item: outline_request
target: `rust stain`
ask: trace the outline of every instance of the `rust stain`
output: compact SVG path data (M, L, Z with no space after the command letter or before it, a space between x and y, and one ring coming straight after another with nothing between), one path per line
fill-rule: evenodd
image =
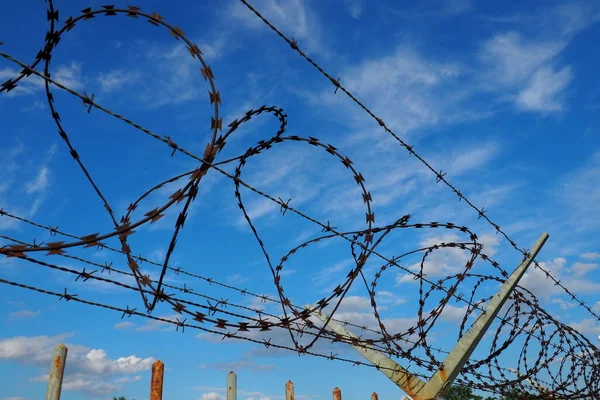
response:
M409 397L410 397L414 400L421 400L421 397L416 393L414 391L415 388L413 387L412 380L413 376L409 374L406 374L406 384L403 388L403 389Z
M55 368L57 372L62 370L62 359L60 355L57 355L54 360L54 368Z
M439 371L441 379L444 382L446 382L448 378L447 373L445 370L444 366L442 366Z
M336 400L342 400L342 396L341 391L340 389L336 387L333 391L333 399Z
M294 400L294 387L293 383L294 382L288 381L285 386L286 392L286 400Z
M150 389L150 400L162 400L163 383L164 369L164 365L159 359L152 365L151 391Z

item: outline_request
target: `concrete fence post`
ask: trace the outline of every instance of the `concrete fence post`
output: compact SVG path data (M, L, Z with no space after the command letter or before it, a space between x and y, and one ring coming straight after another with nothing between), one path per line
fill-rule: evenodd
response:
M150 392L150 400L162 400L163 385L164 371L164 364L160 360L156 360L152 367L151 389Z
M341 391L337 386L333 391L333 400L342 400L342 395Z
M228 374L227 379L227 400L237 400L237 375L232 371Z
M61 343L54 350L51 365L46 395L46 400L60 400L61 391L64 372L67 355L67 347Z
M378 400L378 394L375 392L373 392L371 396L371 400Z
M285 400L294 400L294 385L292 381L288 380L288 381L285 385Z

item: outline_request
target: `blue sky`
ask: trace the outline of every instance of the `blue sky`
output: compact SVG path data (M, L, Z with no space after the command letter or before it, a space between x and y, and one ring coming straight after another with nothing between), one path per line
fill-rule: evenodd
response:
M600 5L592 1L502 2L477 3L469 0L383 1L255 0L254 5L378 115L467 196L526 249L545 231L551 235L538 260L562 283L599 312L600 209L599 66ZM376 370L272 349L187 329L182 335L174 326L94 308L5 285L0 287L0 399L41 399L53 346L64 341L70 349L62 399L104 399L120 395L140 399L148 396L151 363L158 358L166 364L164 398L218 400L223 397L227 372L237 370L242 399L283 399L285 381L294 381L298 399L326 398L337 385L347 399L367 398L374 390L383 398L400 395L398 389ZM213 71L222 100L224 125L263 105L281 106L288 115L287 135L316 136L352 159L371 193L378 226L410 213L414 222L449 221L476 231L488 254L511 271L521 258L498 234L393 140L378 125L262 23L238 1L181 2L178 6L147 0L142 9L158 12L200 46ZM210 137L211 110L199 64L166 30L121 16L86 21L65 35L53 55L51 77L80 92L94 93L95 101L161 135L168 135L182 147L201 156ZM78 236L113 230L110 219L57 133L40 79L32 77L8 94L1 94L0 208ZM117 214L124 214L128 204L154 185L198 166L182 153L171 157L170 148L94 108L89 115L79 99L54 87L55 104L75 148ZM232 181L212 170L202 183L173 255L172 264L193 273L271 297L276 293L267 263L237 204ZM285 142L248 161L241 179L310 215L344 231L364 228L364 205L352 175L326 152L298 143ZM353 263L347 244L336 238L298 253L283 267L282 282L294 304L317 301L342 282ZM75 277L11 258L0 259L0 278L59 292L77 293L81 298L122 307L144 309L139 294L94 280L75 282ZM320 234L321 228L290 213L282 215L277 205L242 188L244 203L272 258L277 261L293 247ZM45 5L4 4L0 27L1 50L27 63L37 54L47 29ZM386 327L397 333L415 321L419 286L401 270L387 269L379 284L377 298ZM597 342L600 323L536 270L529 271L522 282L555 317ZM131 236L132 252L162 263L178 210ZM278 314L278 306L171 270L165 280L169 284ZM435 242L466 240L447 230L406 230L392 233L378 249L388 257ZM219 159L236 156L278 131L278 120L261 114L240 128L229 140ZM367 291L356 284L336 317L375 327ZM450 303L430 339L435 346L449 350L455 342L464 309ZM433 280L457 271L467 260L461 251L437 251L425 268ZM49 232L0 216L0 234L29 242L54 241ZM125 257L92 247L68 253L127 270ZM86 7L100 8L101 2L56 0L61 22ZM164 203L180 182L166 186L143 202L134 218ZM359 360L349 347L323 342L315 350ZM42 260L79 270L90 267L71 259L42 256ZM0 63L0 82L14 77L20 67L4 59ZM178 315L160 303L152 314L172 320ZM505 353L506 367L517 361L518 347ZM273 342L289 343L287 332L274 331ZM372 276L382 264L373 258L365 269ZM158 267L143 263L142 269L156 278ZM414 272L419 259L407 259L406 266ZM487 264L475 264L485 273L492 273ZM483 294L492 295L496 287L489 284Z

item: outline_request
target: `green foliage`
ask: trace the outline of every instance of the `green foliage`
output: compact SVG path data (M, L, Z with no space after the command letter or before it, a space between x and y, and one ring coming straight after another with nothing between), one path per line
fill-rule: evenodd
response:
M446 400L474 400L477 398L473 394L471 388L464 386L454 385L450 387L450 388L443 398Z
M503 396L500 400L528 400L533 398L532 396L528 395L520 394L518 390L516 389L512 389L509 393Z
M485 397L473 394L473 390L469 387L457 385L452 385L444 397L445 400L528 400L533 398L532 396L520 394L517 389L513 389L507 394L499 398L491 396Z

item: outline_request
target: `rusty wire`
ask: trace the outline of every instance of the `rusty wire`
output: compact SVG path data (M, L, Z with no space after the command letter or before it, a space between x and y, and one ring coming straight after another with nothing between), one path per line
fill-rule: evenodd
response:
M340 78L336 79L328 73L315 61L300 49L297 40L290 39L267 19L246 0L238 0L242 3L279 36L287 42L294 51L307 61L331 82L335 88L336 93L339 89L345 94L357 105L362 109L382 127L384 131L396 140L402 147L408 151L409 155L413 156L435 175L436 183L444 183L453 192L457 195L459 201L464 200L467 205L477 212L478 218L482 218L492 226L496 232L502 235L512 247L526 257L528 249L519 247L517 243L512 239L508 235L504 230L488 216L484 207L478 207L453 185L446 179L446 173L433 167L426 159L415 151L413 147L403 140L387 126L384 120L380 118L340 83ZM597 320L600 321L600 315L593 310L591 306L579 298L550 273L550 271L540 266L538 262L534 260L534 265L545 274L545 276L553 281L554 285L559 287L574 301L583 308Z
M76 236L1 209L0 217L11 218L69 239L52 243L31 243L0 234L9 244L0 248L0 254L72 275L83 281L96 280L140 293L146 312L85 300L67 291L60 293L3 279L2 283L89 305L172 324L179 330L189 327L229 338L246 340L262 345L364 366L371 364L311 350L319 340L330 340L378 350L433 373L440 367L444 351L431 345L428 336L451 299L467 306L458 335L459 339L468 327L469 317L478 311L484 311L482 306L489 298L476 293L484 283L502 282L509 274L484 253L476 235L466 227L448 223L412 223L408 214L385 226L376 226L371 196L364 178L351 160L332 145L323 143L316 137L286 136L287 116L281 108L262 106L229 123L225 132L220 114L221 95L216 86L212 69L204 60L201 49L188 39L180 28L169 24L159 14L143 12L139 7L120 8L108 5L95 10L86 7L79 16L66 19L63 26L58 30L58 12L52 0L46 0L49 26L44 46L29 65L1 51L0 56L21 66L22 72L0 85L0 93L9 92L18 86L20 81L34 75L44 79L48 104L59 133L74 160L101 201L115 231ZM80 24L99 16L128 16L136 19L144 18L153 25L164 28L176 39L184 42L191 56L200 63L202 76L209 87L209 101L213 111L210 124L212 136L201 157L184 149L167 136L161 136L97 103L92 96L75 91L51 78L50 67L53 52L64 35ZM529 383L528 378L544 384L555 398L597 398L600 361L598 350L581 334L556 320L540 307L535 296L522 287L514 292L504 314L495 318L499 326L493 331L489 354L470 359L457 381L492 393L506 393L515 387L540 399L549 395ZM88 110L97 109L164 143L173 154L179 152L199 162L200 167L178 175L155 186L131 203L126 213L119 219L74 147L55 107L51 86L57 87L81 99ZM203 179L212 169L233 180L238 205L254 235L269 266L278 298L274 299L210 279L169 265L176 242ZM344 233L293 207L287 202L262 192L240 178L247 160L285 142L311 146L334 157L346 168L361 191L365 209L365 229ZM295 305L286 294L281 281L281 273L286 262L298 252L313 244L340 237L349 243L355 265L340 284L327 296L315 302L311 309ZM283 214L291 212L321 227L324 233L292 249L277 263L272 260L245 207L241 192L241 186L279 205ZM419 282L419 304L416 323L403 332L393 334L389 332L377 308L376 288L384 272L397 267ZM378 329L339 321L363 332L365 338L355 339L334 333L326 324L317 324L312 314L330 307L330 319L336 321L335 314L356 279L363 282L369 294ZM140 226L154 223L175 205L183 204L163 262L158 264L134 254L127 239ZM450 229L466 237L464 242L443 243L414 250L391 258L383 255L376 249L388 234L399 229ZM240 0L294 49L370 115L409 152L435 173L438 182L443 182L508 240L526 258L529 252L517 246L504 231L446 180L442 171L438 172L392 131L373 113L302 51L295 40L290 40L245 0ZM255 145L239 156L218 162L218 156L230 136L242 125L262 114L270 114L279 121L279 128L274 136ZM281 315L229 302L183 286L170 285L163 281L168 270L281 305ZM423 271L429 256L439 249L461 249L470 256L462 271L435 282L427 278ZM74 248L97 247L125 255L129 272L66 253ZM143 218L133 222L130 217L143 200L167 184L184 181L163 205L145 213ZM41 252L54 256L72 259L98 269L91 272L62 266L35 258ZM292 345L271 342L270 338L257 339L244 333L253 331L266 332L275 329L288 330ZM506 350L520 345L517 368L520 375L511 377L499 358ZM171 320L150 315L159 303L168 303L183 319ZM372 256L384 262L370 283L364 275L364 266ZM487 262L501 277L471 273L471 269L477 260ZM399 262L413 254L421 254L420 271L415 273ZM141 262L160 267L159 279L152 279L139 268ZM541 269L577 302L598 318L590 308L535 262L536 267ZM135 286L101 275L112 271L135 279ZM458 287L469 281L474 281L469 297L457 293ZM426 309L427 300L442 295L434 309ZM237 162L234 174L226 172L221 166ZM109 246L106 242L114 237L120 242L120 249ZM180 291L178 296L165 293L166 288ZM206 305L184 296L205 299ZM310 340L301 344L299 339L305 334ZM186 323L189 317L198 324Z

